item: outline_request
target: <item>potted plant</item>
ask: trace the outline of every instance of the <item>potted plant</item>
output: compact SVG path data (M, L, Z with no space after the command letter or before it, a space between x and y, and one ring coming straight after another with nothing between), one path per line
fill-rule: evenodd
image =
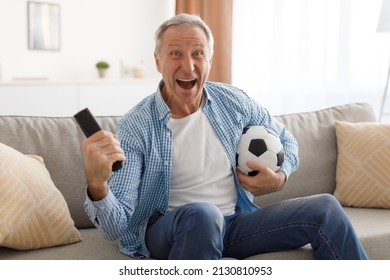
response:
M104 61L99 61L98 63L97 61L96 68L98 69L99 75L100 78L104 78L106 75L107 69L110 67L108 63Z

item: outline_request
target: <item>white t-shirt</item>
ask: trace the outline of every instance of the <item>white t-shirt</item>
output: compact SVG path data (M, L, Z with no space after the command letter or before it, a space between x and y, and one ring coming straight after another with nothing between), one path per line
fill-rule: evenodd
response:
M237 195L230 163L226 154L222 146L211 127L209 122L203 112L202 107L198 111L184 118L169 120L168 127L172 130L173 136L173 166L169 206L169 211L179 206L193 202L208 202L217 206L225 216L233 214L235 210Z

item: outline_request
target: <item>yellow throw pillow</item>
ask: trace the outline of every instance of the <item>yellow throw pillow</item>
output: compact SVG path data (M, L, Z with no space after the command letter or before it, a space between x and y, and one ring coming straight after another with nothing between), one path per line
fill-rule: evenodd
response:
M75 227L65 200L62 195L53 183L41 157L25 155L5 145L0 143L0 246L22 250L42 248L73 243L80 241L81 237L78 231Z
M338 154L336 176L336 186L334 194L343 206L361 207L384 208L390 208L390 124L376 123L359 123L337 122L335 124L338 150Z

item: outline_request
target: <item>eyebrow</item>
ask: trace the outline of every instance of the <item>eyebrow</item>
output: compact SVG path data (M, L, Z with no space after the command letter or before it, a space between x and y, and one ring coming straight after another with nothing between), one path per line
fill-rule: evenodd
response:
M174 43L170 44L168 44L168 46L169 48L180 47L182 46L182 44ZM201 43L196 43L190 46L193 47L199 47L206 48L207 46Z

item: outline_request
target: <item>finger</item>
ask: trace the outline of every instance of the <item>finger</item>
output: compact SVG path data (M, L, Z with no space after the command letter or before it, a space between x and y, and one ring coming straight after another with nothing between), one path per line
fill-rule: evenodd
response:
M98 148L102 153L107 155L115 153L124 153L122 149L119 144L113 141L104 141L100 142Z
M236 171L238 179L240 182L243 181L245 181L245 177L246 177L248 176L243 173L238 169Z
M260 195L260 193L259 189L249 184L244 184L246 183L240 185L246 190L253 194L255 196L257 196L259 193Z
M107 144L102 145L101 141L99 142L89 143L85 143L83 151L85 158L89 166L100 166L100 168L106 167L107 168L117 161L125 161L126 159L124 152L120 146L113 143Z
M102 133L97 133L85 140L86 145L89 146L93 147L97 149L105 149L103 148L112 149L118 147L120 147L120 143L118 139L115 138L113 134L105 132L100 132Z
M112 133L108 131L102 130L100 130L98 131L87 138L87 140L88 140L92 142L99 141L101 139L105 137L108 137L113 134Z
M256 161L254 161L250 160L246 162L247 167L255 171L259 171L260 172L267 168L267 166Z
M237 169L237 173L238 179L241 185L245 185L248 186L253 185L254 179L255 178L247 175L246 175Z
M241 183L241 186L245 189L249 191L253 188L249 185L245 183Z
M125 162L127 158L125 156L123 153L115 153L111 154L107 156L107 160L112 164L113 164L118 161L123 162Z
M97 148L101 149L103 148L107 148L109 149L115 147L120 147L120 143L118 139L115 136L115 135L110 132L104 131L99 131L87 139L85 140L88 144L89 145L93 145Z

